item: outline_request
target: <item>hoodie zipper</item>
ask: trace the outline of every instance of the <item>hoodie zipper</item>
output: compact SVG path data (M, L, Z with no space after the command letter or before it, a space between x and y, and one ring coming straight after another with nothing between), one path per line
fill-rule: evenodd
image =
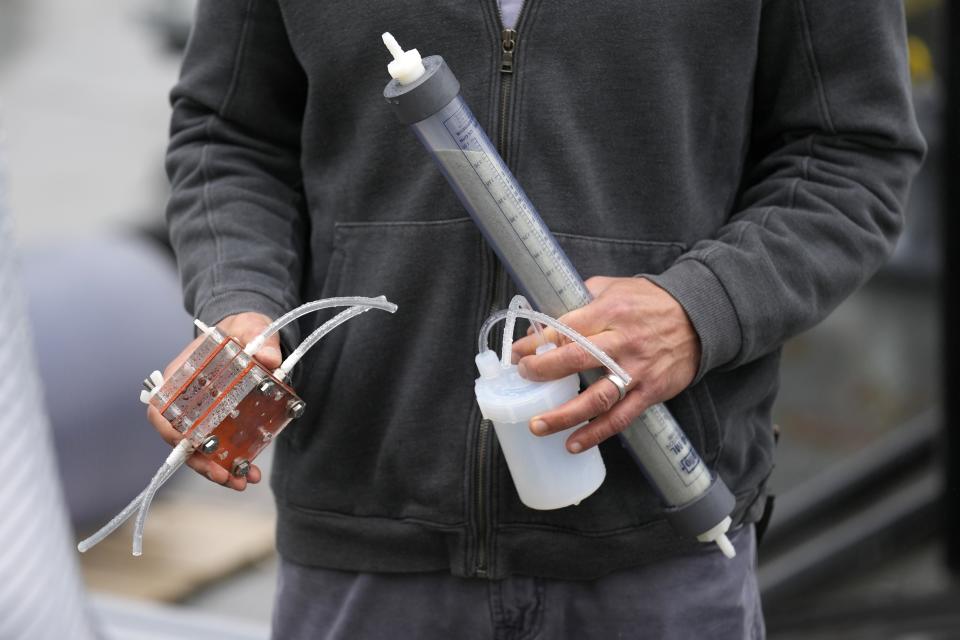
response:
M476 485L476 507L478 530L478 543L475 567L475 574L479 577L486 577L488 572L488 549L489 527L488 517L489 501L486 490L488 483L487 472L491 466L490 462L491 434L492 422L485 419L480 422L477 436ZM497 149L501 157L505 158L508 132L508 117L515 66L515 54L518 38L517 30L504 27L499 5L499 0L495 0L501 24L500 44L501 48L500 63L500 92ZM506 272L492 249L488 249L493 261L492 283L493 281L489 310L490 314L506 306L505 293L508 285ZM518 26L527 2L523 2L517 20Z

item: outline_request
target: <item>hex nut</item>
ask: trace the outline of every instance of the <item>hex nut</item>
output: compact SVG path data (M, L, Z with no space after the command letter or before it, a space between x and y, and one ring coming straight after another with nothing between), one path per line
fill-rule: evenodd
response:
M240 458L235 459L232 471L233 475L240 477L246 477L249 471L250 467L250 463L246 459Z
M271 394L276 386L275 382L269 379L265 379L258 387L258 391L262 394L267 395Z
M305 411L305 402L301 400L290 400L287 405L287 411L288 417L295 419L301 417Z
M211 454L218 450L219 446L219 438L215 435L209 435L203 442L200 448L203 453L207 454Z

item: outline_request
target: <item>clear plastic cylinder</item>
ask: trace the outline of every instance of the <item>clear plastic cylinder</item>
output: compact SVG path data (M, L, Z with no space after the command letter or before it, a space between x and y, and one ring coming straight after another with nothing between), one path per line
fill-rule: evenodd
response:
M456 95L448 104L433 115L411 125L417 136L432 155L464 206L496 253L516 284L536 309L556 318L589 303L592 299L582 280L460 95ZM624 435L629 449L667 505L682 506L700 497L712 484L711 474L669 411L657 404L636 420ZM598 371L584 374L589 381L597 380L603 373Z

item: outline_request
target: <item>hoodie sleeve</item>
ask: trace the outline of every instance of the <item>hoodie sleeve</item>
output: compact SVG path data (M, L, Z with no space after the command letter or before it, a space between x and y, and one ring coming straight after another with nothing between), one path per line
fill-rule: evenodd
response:
M178 259L187 310L211 325L226 316L243 311L257 311L273 318L297 305L309 227L303 208L300 163L300 135L306 92L306 78L292 51L277 3L269 0L201 0L178 82L171 95L173 113L166 167L173 191L166 211L170 237Z
M838 2L831 0L768 0L763 6L754 92L754 115L748 168L734 213L712 238L698 242L663 274L649 278L672 294L686 310L702 342L702 358L697 380L713 368L733 368L778 348L786 339L816 324L874 273L889 256L902 225L902 214L910 181L920 165L925 150L912 107L902 3L897 0Z

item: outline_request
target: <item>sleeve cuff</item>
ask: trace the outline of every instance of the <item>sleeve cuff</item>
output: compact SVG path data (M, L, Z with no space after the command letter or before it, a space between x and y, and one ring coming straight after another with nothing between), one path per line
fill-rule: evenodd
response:
M249 312L260 313L274 320L293 308L295 304L286 308L280 303L261 293L247 290L239 290L220 294L209 299L200 304L196 313L196 317L206 324L212 326L218 323L228 316L240 313ZM280 331L281 337L282 350L285 354L289 354L299 342L299 328L297 322L292 322Z
M708 372L733 360L740 351L742 339L742 329L735 309L723 285L713 272L703 263L695 259L683 259L659 275L641 275L670 293L684 309L700 339L701 353L699 368L693 382L698 382Z

